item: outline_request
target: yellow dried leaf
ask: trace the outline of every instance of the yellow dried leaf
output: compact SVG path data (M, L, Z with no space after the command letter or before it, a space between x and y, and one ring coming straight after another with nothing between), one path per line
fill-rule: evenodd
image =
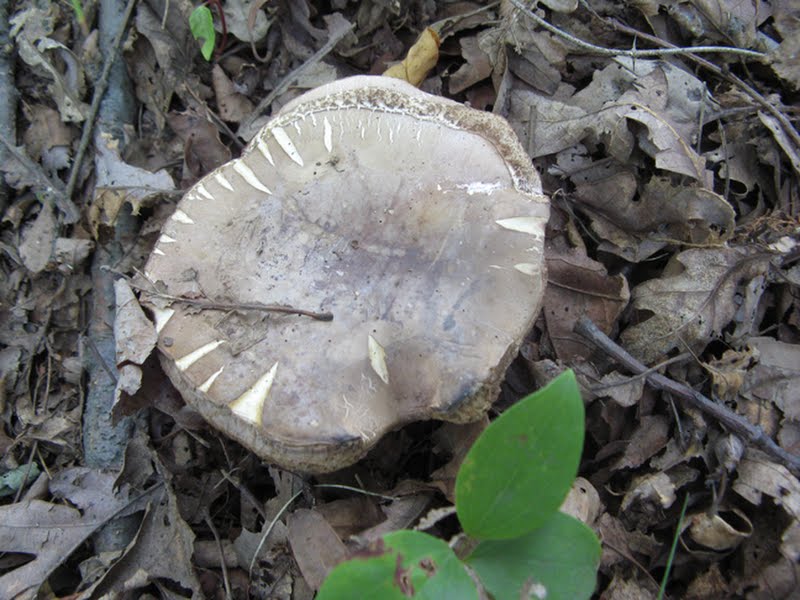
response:
M409 50L405 59L400 63L394 65L385 71L383 75L404 80L417 87L422 83L429 72L436 64L438 60L440 41L438 34L432 28L426 28L415 43Z

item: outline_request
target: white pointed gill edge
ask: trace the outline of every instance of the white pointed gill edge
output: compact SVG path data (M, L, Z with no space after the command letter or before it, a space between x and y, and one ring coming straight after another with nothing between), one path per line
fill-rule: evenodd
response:
M264 406L274 382L279 362L275 362L272 367L247 390L240 396L228 405L234 414L249 422L257 425L261 425Z
M371 367L378 376L385 384L389 385L389 374L386 359L386 354L382 345L370 334L368 337L368 354Z

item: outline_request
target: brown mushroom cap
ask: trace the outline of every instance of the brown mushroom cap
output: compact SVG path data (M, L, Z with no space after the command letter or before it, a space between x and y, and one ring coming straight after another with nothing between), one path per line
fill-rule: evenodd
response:
M423 92L397 79L359 76L320 87L291 102L261 130L241 156L210 173L187 192L164 227L144 271L150 283L163 282L164 296L144 294L142 300L155 314L163 367L178 390L214 426L263 457L284 467L313 472L332 471L357 461L386 432L411 421L435 418L462 423L477 418L495 398L505 372L538 311L543 290L543 235L549 209L536 172L505 119ZM211 310L163 299L168 296L199 299L220 305L282 304L334 314L332 322L253 310Z

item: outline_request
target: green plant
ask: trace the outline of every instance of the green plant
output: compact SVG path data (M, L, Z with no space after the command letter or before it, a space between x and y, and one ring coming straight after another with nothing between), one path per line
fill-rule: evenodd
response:
M203 5L194 9L191 14L189 20L190 29L194 38L203 40L203 44L201 48L201 52L206 61L210 61L214 51L216 34L213 23L213 16L211 11L207 6Z
M521 400L492 423L475 442L462 463L456 482L456 510L464 532L476 541L473 551L461 561L445 542L426 533L402 530L385 535L376 549L334 567L318 592L318 600L361 598L401 599L413 597L436 599L478 599L478 589L464 566L469 567L479 578L484 588L497 600L545 597L549 600L588 598L594 589L601 548L593 531L581 522L558 511L577 473L584 437L584 410L574 373L567 371L541 390Z

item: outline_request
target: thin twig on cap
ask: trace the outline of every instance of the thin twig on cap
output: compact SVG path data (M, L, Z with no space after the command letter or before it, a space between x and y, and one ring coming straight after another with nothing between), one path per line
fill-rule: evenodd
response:
M331 312L316 312L285 305L254 303L231 303L197 299L191 299L172 295L145 288L130 282L131 287L152 296L196 307L202 310L211 310L230 311L234 310L272 312L305 316L321 321L331 321L335 318Z

